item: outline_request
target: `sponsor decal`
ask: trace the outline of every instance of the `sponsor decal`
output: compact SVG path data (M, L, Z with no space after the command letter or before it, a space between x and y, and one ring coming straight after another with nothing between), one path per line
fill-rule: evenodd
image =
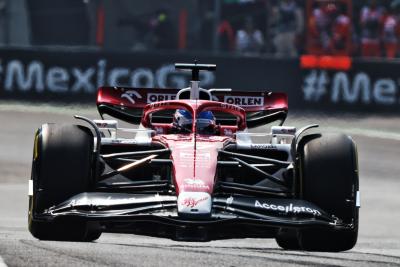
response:
M125 98L129 100L132 104L135 104L134 96L135 97L139 99L143 98L142 97L137 91L133 90L127 90L127 91L122 94L121 93L121 98Z
M133 139L128 139L120 138L116 139L112 138L102 138L101 140L102 144L133 144L137 144L137 140Z
M269 210L279 211L287 214L290 213L298 214L299 213L307 213L315 215L321 215L321 212L315 209L313 209L309 207L299 206L295 206L291 203L288 205L282 206L284 205L280 205L265 203L266 202L262 203L260 201L256 200L254 205L255 207L264 209Z
M193 208L197 206L200 203L207 200L208 198L208 196L204 196L206 197L199 198L197 199L193 197L188 197L182 200L181 205L191 208Z
M242 106L263 106L264 104L264 97L244 96L224 96L224 102L235 105Z
M225 109L229 109L237 111L240 111L241 110L238 106L230 104L222 103L221 106L221 108Z
M359 103L367 105L372 103L387 106L400 103L398 99L400 92L400 80L396 80L392 78L381 78L374 81L371 78L366 72L358 72L351 77L347 72L339 72L329 73L326 71L311 70L304 78L303 85L303 97L306 102L319 102L323 100L328 100L332 103L343 103L348 104Z
M184 179L184 183L183 185L185 189L202 189L209 190L209 186L205 184L203 180L198 179L186 178L188 179Z
M113 205L134 204L133 203L137 202L138 199L134 197L124 198L113 198L110 196L104 199L99 199L83 198L73 199L65 206L75 207L73 206L88 205L94 205L94 206L98 205L102 205L106 206Z
M272 144L251 144L251 149L268 150L276 150L277 148L277 146Z
M150 106L152 108L156 108L166 106L170 105L168 104L170 103L158 102L154 102L156 103L151 103Z
M206 161L206 162L210 161L211 157L211 154L208 152L204 152L198 151L196 152L196 156L195 158L194 152L190 151L191 152L180 152L180 154L179 154L181 159L192 160L196 159L196 161Z
M233 131L230 129L224 129L224 135L227 136L233 136Z
M0 58L0 88L4 88L4 92L18 92L27 93L33 91L40 94L45 92L54 93L78 93L91 94L95 93L98 87L106 85L125 87L150 88L156 87L163 88L181 88L186 87L190 79L190 75L176 70L173 64L165 64L153 69L140 67L134 68L129 68L122 66L117 66L109 67L109 63L107 59L93 60L93 63L88 66L70 65L64 58L60 56L58 65L52 65L48 64L44 61L36 59L30 61L22 59L12 58ZM215 74L211 72L200 72L202 86L207 87L212 87L215 82ZM127 95L126 98L133 102L135 100L131 95ZM49 55L43 52L41 58L45 58ZM81 53L76 53L75 58L81 57Z
M156 134L163 134L164 132L164 128L160 127L154 127L154 129L156 132Z
M147 96L147 103L159 102L160 101L175 100L176 98L176 94L164 94L148 93Z
M116 129L118 124L117 121L113 120L94 120L94 123L100 128L112 128Z

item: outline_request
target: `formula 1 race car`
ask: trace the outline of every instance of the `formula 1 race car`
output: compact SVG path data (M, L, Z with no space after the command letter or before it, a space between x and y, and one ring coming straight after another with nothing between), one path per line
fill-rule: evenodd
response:
M103 87L98 89L97 106L102 120L92 120L75 115L82 125L61 125L49 123L42 125L35 133L32 172L29 182L29 230L37 239L52 240L92 241L99 238L102 232L131 233L164 237L184 241L205 241L230 238L275 238L279 246L285 249L325 251L341 251L350 249L356 244L358 231L359 194L357 152L355 144L351 138L342 134L325 134L307 131L319 125L310 125L300 129L283 125L288 111L287 96L282 93L260 92L240 92L227 89L204 89L199 87L199 71L213 71L217 66L204 64L176 64L177 69L191 70L192 74L190 87L182 89L158 89ZM274 122L278 124L268 129L252 133L247 130ZM123 128L118 125L126 122L137 125L131 128ZM118 120L103 119L110 115Z

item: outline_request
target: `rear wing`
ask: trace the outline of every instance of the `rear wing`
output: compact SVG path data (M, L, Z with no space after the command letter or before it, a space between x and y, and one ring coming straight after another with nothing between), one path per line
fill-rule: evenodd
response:
M133 124L138 124L140 123L144 107L148 104L161 101L173 100L177 99L177 95L180 90L176 89L146 88L99 87L97 97L97 104L98 110L101 116L106 114ZM200 92L200 99L217 101L241 106L246 112L247 127L251 128L263 125L279 120L282 125L287 116L288 106L287 94L283 93L262 92L220 91L211 89L205 92ZM217 122L223 124L234 124L237 122L229 118L217 117ZM179 94L179 99L189 99L190 91ZM167 122L172 118L159 116L157 122Z

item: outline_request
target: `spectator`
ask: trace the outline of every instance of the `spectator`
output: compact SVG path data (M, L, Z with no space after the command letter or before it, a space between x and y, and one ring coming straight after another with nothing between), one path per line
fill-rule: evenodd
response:
M220 23L220 24L217 30L218 31L219 49L223 51L228 51L233 52L235 47L235 42L234 31L229 21L225 20Z
M262 32L259 30L254 28L254 24L252 18L246 17L244 24L244 28L237 31L236 38L236 50L241 53L248 54L257 54L261 52L264 46L264 38Z
M273 41L275 47L276 55L283 56L297 56L297 51L295 42L297 35L302 33L303 29L303 16L301 11L294 0L282 0L278 5L273 11L273 15L277 22L276 31L276 35Z
M331 52L332 40L332 33L333 23L337 15L337 8L336 3L332 2L322 2L317 5L314 9L310 18L308 22L308 40L307 49L309 53L318 55L323 54L328 54Z
M381 56L380 45L380 38L382 30L383 16L384 11L383 7L379 6L376 0L370 0L368 5L363 7L361 10L360 18L361 34L361 55L364 57L377 57Z
M169 14L166 9L159 9L149 21L149 25L152 34L150 40L151 46L157 49L177 49L176 39L177 40L174 27Z
M343 3L340 7L336 17L333 22L332 29L331 43L330 47L332 54L337 55L349 55L351 51L351 46L350 48L351 40L351 20L347 14L346 9Z
M389 13L386 17L383 24L383 39L385 54L387 58L395 58L397 54L398 50L399 41L400 33L400 0L394 0L391 4L391 9Z

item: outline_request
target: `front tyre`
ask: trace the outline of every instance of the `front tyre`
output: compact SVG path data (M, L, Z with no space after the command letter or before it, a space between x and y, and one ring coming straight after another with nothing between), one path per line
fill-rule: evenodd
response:
M356 195L359 189L359 185L357 155L356 145L350 137L342 134L324 134L305 137L305 142L299 144L300 151L301 194L304 199L315 204L327 212L342 220L344 223L354 225L351 229L342 230L320 229L304 229L299 231L299 244L302 249L313 251L330 251L335 252L348 250L354 247L357 241L358 231L358 208L356 205Z
M49 240L90 241L97 239L100 235L100 231L96 224L74 219L45 221L37 219L37 215L42 213L47 209L62 202L75 195L90 190L93 186L92 175L94 138L90 130L84 126L72 125L45 124L36 132L34 145L31 182L33 187L29 201L28 223L31 234L38 239Z
M299 243L298 234L298 230L296 229L291 229L281 228L280 230L279 228L277 235L275 239L278 245L282 248L286 250L298 250L301 248Z

